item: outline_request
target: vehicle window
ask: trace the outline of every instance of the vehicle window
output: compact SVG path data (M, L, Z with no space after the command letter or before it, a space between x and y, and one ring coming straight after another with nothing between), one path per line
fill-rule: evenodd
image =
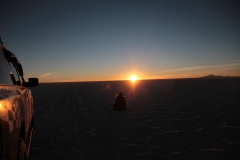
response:
M11 61L9 64L13 75L16 81L16 84L19 86L21 86L21 82L22 83L19 77L19 75L13 63Z
M13 83L10 77L10 74L8 70L2 54L0 51L0 85L2 84L13 85Z

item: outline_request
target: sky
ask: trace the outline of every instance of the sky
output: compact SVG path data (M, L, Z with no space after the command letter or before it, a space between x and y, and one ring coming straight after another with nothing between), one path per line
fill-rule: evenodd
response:
M124 80L134 75L139 79L191 78L205 76L210 74L226 76L240 76L240 4L239 0L202 0L198 1L186 0L77 0L68 0L10 1L0 0L0 36L10 51L16 54L23 67L25 79L31 77L35 77L39 78L39 82L62 82L85 81Z

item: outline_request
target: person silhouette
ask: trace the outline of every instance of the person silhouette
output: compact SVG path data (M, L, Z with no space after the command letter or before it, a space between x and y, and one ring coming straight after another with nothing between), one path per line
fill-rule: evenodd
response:
M122 110L127 109L126 104L126 99L124 95L123 97L123 92L119 92L116 96L115 99L115 103L113 105L113 109L116 110Z

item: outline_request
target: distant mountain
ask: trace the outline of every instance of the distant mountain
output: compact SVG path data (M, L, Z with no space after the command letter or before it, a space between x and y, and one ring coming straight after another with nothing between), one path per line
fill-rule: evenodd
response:
M232 76L234 77L228 76L224 76L216 75L218 76L211 74L206 76L200 77L198 78L207 79L216 79L229 78L240 78L239 76Z

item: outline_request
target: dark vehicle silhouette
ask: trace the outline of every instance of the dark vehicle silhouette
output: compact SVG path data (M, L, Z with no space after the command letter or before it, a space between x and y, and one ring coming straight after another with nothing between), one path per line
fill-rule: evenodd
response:
M0 37L0 159L9 159L13 160L16 159L20 160L24 159L28 159L28 157L32 136L34 132L34 116L33 99L31 91L26 87L38 86L38 78L30 78L29 82L25 82L23 75L23 71L22 66L15 55L10 51L7 48L3 43Z

